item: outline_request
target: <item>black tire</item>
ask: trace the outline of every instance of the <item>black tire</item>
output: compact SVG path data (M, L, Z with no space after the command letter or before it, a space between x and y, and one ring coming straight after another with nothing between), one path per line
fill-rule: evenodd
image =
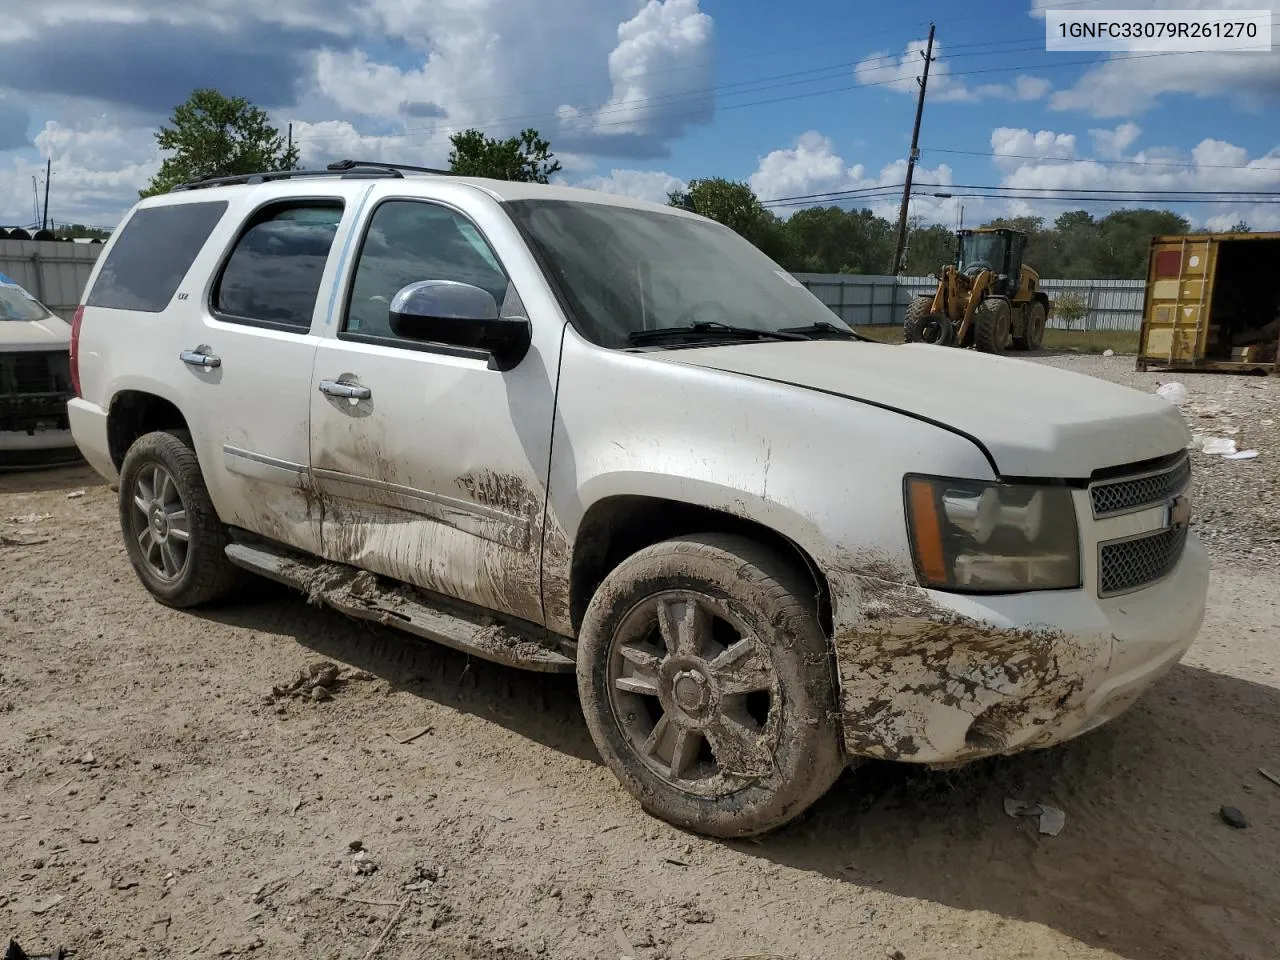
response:
M646 811L677 826L713 836L740 837L771 831L798 816L827 791L843 768L835 668L829 644L816 618L812 581L768 549L741 535L703 534L662 542L634 554L609 574L589 604L578 640L578 687L588 727L605 762ZM659 607L665 608L666 642Z
M956 338L956 330L954 325L945 315L938 313L930 313L923 316L914 318L908 322L912 325L912 333L908 338L908 342L921 343L945 347L954 345Z
M1047 317L1043 302L1039 300L1033 300L1024 307L1025 317L1022 337L1013 337L1012 344L1015 349L1023 351L1038 350L1042 346Z
M1009 341L1010 327L1010 310L1008 302L1000 297L990 297L978 305L974 313L975 344L978 351L993 354L1003 354Z
M230 540L209 496L188 432L156 431L140 437L129 449L122 465L119 489L120 522L126 550L137 575L151 594L164 605L187 609L219 599L227 594L242 580L242 572L230 563L224 551ZM160 480L157 467L170 478L171 485ZM175 556L179 544L185 543L179 563ZM166 503L176 503L182 510L165 510ZM187 538L184 542L177 535L184 526ZM150 489L154 495L149 500L145 494ZM171 565L174 569L170 576L165 573ZM157 511L164 516L157 521Z
M907 310L904 318L903 327L904 342L921 342L916 338L921 319L930 313L933 300L933 296L924 296L913 299Z

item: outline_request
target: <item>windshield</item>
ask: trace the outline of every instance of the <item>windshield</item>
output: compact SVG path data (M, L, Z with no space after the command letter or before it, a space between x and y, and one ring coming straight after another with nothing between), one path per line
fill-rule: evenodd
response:
M542 252L571 300L580 331L594 342L610 348L627 347L641 331L706 324L770 332L819 324L847 330L847 326L793 277L726 226L676 215L610 205L572 201L535 200L510 202L506 206Z
M962 237L960 249L960 271L966 272L973 267L986 268L998 273L1003 269L1005 245L1005 238L999 234L986 233L984 234L973 234Z
M23 288L4 274L0 274L0 321L36 321L48 318L51 314Z

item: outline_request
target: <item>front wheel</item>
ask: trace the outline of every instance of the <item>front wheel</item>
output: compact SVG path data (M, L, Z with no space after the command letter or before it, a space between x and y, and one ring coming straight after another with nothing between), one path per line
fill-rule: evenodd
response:
M744 537L707 534L663 542L638 552L610 573L588 606L578 641L578 685L587 723L598 750L618 778L650 813L683 828L722 838L767 832L795 818L826 792L843 768L835 675L829 645L814 612L812 583L773 552Z
M142 436L129 448L122 465L119 490L120 521L127 553L140 580L153 596L166 605L185 609L223 597L240 581L240 572L226 557L227 535L210 498L188 433L156 431Z
M978 351L993 354L1003 354L1009 341L1010 329L1010 307L1008 301L1000 297L991 297L979 304L974 313L975 343Z

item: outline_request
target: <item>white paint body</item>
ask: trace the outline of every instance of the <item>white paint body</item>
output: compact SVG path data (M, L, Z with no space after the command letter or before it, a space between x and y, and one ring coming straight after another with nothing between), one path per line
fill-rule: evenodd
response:
M304 550L536 622L569 637L575 632L566 593L575 539L590 509L608 498L641 496L709 508L759 522L799 546L827 581L849 751L938 764L1058 741L1109 719L1180 658L1199 630L1207 587L1207 561L1194 533L1171 576L1138 592L1106 601L1096 593L1098 542L1161 528L1160 509L1095 521L1084 488L1075 491L1085 586L1076 590L969 597L916 587L903 506L903 477L910 472L990 481L1008 477L1081 480L1095 471L1177 453L1190 438L1178 412L1160 398L1025 362L927 346L899 347L846 341L766 342L672 350L609 350L579 334L501 201L525 198L558 198L692 215L594 192L444 177L367 180L319 179L192 191L143 201L146 206L222 198L231 204L166 310L158 315L87 308L80 343L82 397L70 405L75 439L92 466L113 481L118 469L108 445L108 416L121 391L146 391L173 402L187 420L214 504L223 520ZM532 348L514 369L498 373L480 359L344 340L338 335L360 239L377 204L393 197L442 203L470 218L508 273L532 325ZM218 321L206 306L214 280L247 215L265 203L292 197L337 197L345 204L309 331L285 333ZM1026 630L1052 631L1071 652L1072 698L1011 727L998 752L965 741L977 713L1024 695L1018 683L991 678L991 649L1000 648L1000 669L1016 658ZM951 672L983 680L964 703L908 691L921 683L912 637L951 649ZM949 617L985 632L980 653L968 658L966 643L936 631ZM371 388L369 400L340 400L319 393L318 382L339 378ZM204 346L223 360L213 371L188 368L178 353ZM867 705L886 697L892 707L868 727ZM902 608L884 601L895 590L905 598Z

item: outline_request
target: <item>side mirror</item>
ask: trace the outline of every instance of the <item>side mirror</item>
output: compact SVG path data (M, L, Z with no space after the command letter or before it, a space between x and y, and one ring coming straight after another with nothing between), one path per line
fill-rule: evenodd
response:
M527 319L519 317L501 318L495 298L484 289L465 283L443 280L426 280L404 286L392 299L389 308L390 328L396 336L406 339L488 351L491 355L490 369L507 370L516 366L528 351L531 341L531 325Z

